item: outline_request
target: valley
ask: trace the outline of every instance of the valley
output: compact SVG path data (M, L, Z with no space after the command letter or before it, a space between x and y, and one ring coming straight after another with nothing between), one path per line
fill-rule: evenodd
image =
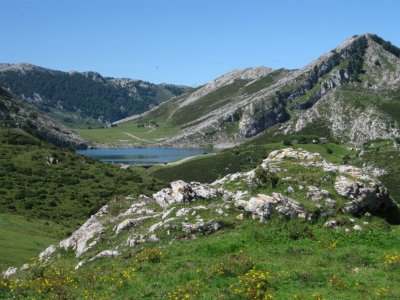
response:
M400 256L398 248L400 241L400 49L374 34L352 36L339 46L298 70L257 67L232 71L196 88L105 77L95 72L61 72L27 64L0 64L0 216L0 298L9 299L361 299L400 299ZM98 162L100 152L103 160L126 163L146 158L145 167ZM166 164L157 164L159 157L169 160ZM78 153L93 153L91 158Z

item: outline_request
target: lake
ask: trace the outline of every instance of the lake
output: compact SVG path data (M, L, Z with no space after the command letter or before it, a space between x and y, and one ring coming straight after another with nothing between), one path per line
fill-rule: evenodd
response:
M166 163L179 160L187 157L200 155L207 153L214 152L213 150L204 148L200 149L157 148L121 148L117 149L95 149L79 150L76 152L85 156L99 160L104 162L126 164L153 164Z

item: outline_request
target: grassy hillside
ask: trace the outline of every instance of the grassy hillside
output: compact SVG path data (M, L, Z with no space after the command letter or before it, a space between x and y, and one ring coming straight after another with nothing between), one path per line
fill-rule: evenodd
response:
M34 258L42 251L51 244L56 244L63 236L65 228L55 223L55 222L28 218L10 214L0 214L0 270L3 270L10 266L18 266L29 261L29 259Z
M15 263L20 264L37 255L51 243L55 243L63 237L67 236L103 205L120 195L148 193L161 187L159 182L133 170L121 170L116 166L105 164L77 155L72 151L66 151L38 139L19 129L8 129L0 128L0 244L0 269ZM58 164L50 164L49 158L57 159Z
M0 129L0 196L0 213L9 213L54 221L71 229L75 227L105 204L113 197L121 195L142 193L152 189L157 185L156 181L146 178L131 170L121 170L116 166L105 164L77 155L73 152L65 151L37 139L20 130ZM49 164L49 157L59 160L56 164Z
M23 299L35 298L44 299L72 299L76 298L95 299L310 299L396 299L400 297L400 290L398 284L400 280L400 256L397 249L400 239L399 227L390 226L378 218L357 219L356 222L368 222L367 229L362 231L352 230L348 232L324 228L321 223L309 224L298 221L284 221L275 217L265 224L247 217L242 220L237 219L238 212L231 211L229 217L219 217L224 223L226 228L212 235L199 237L193 240L184 238L170 242L146 243L134 248L126 255L114 258L107 258L88 263L77 271L73 267L77 261L71 253L65 253L49 267L44 267L39 264L34 267L18 282L12 279L1 281L0 296L5 298L17 296Z
M170 166L155 166L149 170L150 174L166 182L181 179L188 181L196 181L210 183L230 173L241 172L251 170L261 163L262 160L266 158L271 151L286 147L282 142L276 142L265 144L249 143L244 145L222 151L213 155L196 158L178 165ZM296 144L292 146L296 149L301 148L308 151L320 153L324 158L330 162L337 163L341 163L345 160L355 156L355 152L335 143L317 144L308 143L306 144Z

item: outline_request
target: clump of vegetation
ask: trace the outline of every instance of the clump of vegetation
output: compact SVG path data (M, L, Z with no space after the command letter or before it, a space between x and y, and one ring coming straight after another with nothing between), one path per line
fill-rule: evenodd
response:
M237 277L238 282L232 286L231 284L231 288L235 294L244 296L248 298L257 300L266 299L272 299L273 297L269 281L271 277L270 272L252 269L243 275Z
M142 262L147 261L147 262L156 263L160 262L163 254L161 250L158 248L145 248L145 249L136 254L136 259L138 262Z
M261 167L260 167L255 170L255 181L259 188L267 186L267 187L276 188L280 181L280 177L276 174L272 172Z
M204 283L198 280L193 280L195 281L190 281L188 282L184 285L175 287L174 290L168 293L168 298L171 300L179 300L190 299L201 294L207 287Z

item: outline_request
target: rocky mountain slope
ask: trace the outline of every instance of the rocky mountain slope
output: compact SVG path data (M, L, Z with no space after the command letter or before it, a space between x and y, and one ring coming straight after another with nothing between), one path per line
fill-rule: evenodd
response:
M198 235L210 234L224 228L224 218L235 213L237 219L250 217L266 223L274 214L284 220L298 218L309 222L324 221L326 227L338 227L345 226L346 230L362 230L365 224L358 224L355 220L346 225L339 220L344 214L349 218L362 216L366 214L382 216L392 223L400 224L400 207L390 197L388 191L376 178L370 168L365 169L344 165L335 165L324 160L319 154L288 148L271 152L259 167L249 172L230 174L210 184L203 184L196 182L187 183L181 180L171 182L171 187L160 190L151 197L142 195L136 198L129 196L119 203L112 202L104 206L68 238L60 242L58 246L51 246L39 255L40 259L49 259L61 249L74 251L78 261L76 269L89 262L103 257L121 255L129 248L145 242L157 242L161 239L171 240L185 238L194 238ZM115 243L103 243L112 235Z
M273 70L266 68L247 69L230 73L188 94L176 98L161 105L150 112L123 120L117 123L132 122L167 121L168 126L176 126L181 130L174 136L165 138L162 142L169 144L191 145L198 144L238 143L274 127L274 132L288 134L303 131L310 128L324 127L331 137L346 142L360 143L377 138L387 139L400 136L399 126L400 88L400 50L376 35L366 34L352 37L336 48L320 57L302 69L292 71L283 69Z
M50 246L39 255L39 263L49 266L57 265L59 260L68 259L68 264L73 264L74 272L85 272L95 266L111 263L106 259L120 257L125 260L130 258L133 249L151 245L167 245L180 240L194 240L201 237L231 230L247 219L259 220L268 227L269 222L277 221L300 220L306 223L317 223L334 233L340 232L351 236L351 232L370 232L374 226L367 221L362 221L359 217L366 216L371 219L373 215L385 217L391 223L400 224L400 207L391 199L387 190L369 170L345 165L335 165L324 160L319 154L289 148L274 151L254 170L244 173L231 174L210 184L203 184L195 182L187 183L180 180L171 183L171 187L160 190L151 197L142 195L138 197L129 196L111 202L103 207L68 238L55 245ZM160 261L162 251L150 248L136 254L137 259ZM24 264L19 274L38 268L36 264ZM17 268L9 268L3 275L8 278L15 276ZM309 231L300 234L314 236ZM120 277L122 283L128 278ZM54 293L50 289L45 293ZM111 286L119 284L110 282ZM23 289L30 289L29 285Z
M191 90L187 87L168 84L154 84L139 80L104 77L95 72L62 72L28 64L0 64L0 86L4 87L22 99L27 101L42 111L58 119L69 126L78 124L81 126L115 121L130 115L143 112L171 98Z
M0 87L0 117L1 127L10 128L20 128L33 135L41 139L62 147L77 148L87 148L88 143L67 127L44 115L31 105L17 98L6 90Z

